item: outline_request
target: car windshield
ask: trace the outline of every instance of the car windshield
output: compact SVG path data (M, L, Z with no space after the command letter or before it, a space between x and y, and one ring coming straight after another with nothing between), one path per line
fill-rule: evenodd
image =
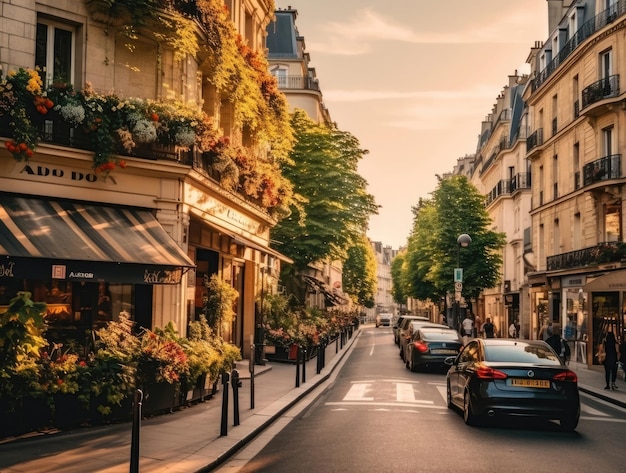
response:
M537 363L553 365L560 365L562 361L547 347L540 344L529 344L521 342L515 342L515 343L503 345L490 345L485 347L485 357L486 361L497 362L532 363Z
M436 330L434 331L423 331L421 332L423 340L438 341L460 341L460 338L457 332L453 330Z

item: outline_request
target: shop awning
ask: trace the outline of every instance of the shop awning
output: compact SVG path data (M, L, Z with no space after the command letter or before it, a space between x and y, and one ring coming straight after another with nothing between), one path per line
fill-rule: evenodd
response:
M161 226L150 210L127 207L115 207L68 201L0 194L0 278L30 279L61 279L81 281L105 281L150 284L179 284L184 269L196 266L193 262Z
M583 286L583 291L588 292L603 292L622 291L626 291L626 270L617 271L611 272L597 278Z

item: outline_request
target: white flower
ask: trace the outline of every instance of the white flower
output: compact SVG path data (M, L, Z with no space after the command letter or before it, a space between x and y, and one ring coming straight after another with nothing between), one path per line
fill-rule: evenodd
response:
M68 122L73 125L81 124L84 120L85 116L85 112L84 108L80 105L74 104L68 104L60 107L59 111L62 117Z
M136 142L143 143L150 143L155 141L157 137L156 129L153 123L145 119L141 119L136 122L134 126L132 131L133 137Z
M196 134L188 127L184 127L177 131L174 137L175 141L177 145L187 147L192 146L195 142L196 138Z

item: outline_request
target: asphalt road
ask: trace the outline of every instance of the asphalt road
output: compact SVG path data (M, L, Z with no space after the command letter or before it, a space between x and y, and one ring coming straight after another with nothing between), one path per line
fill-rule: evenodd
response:
M342 472L448 472L460 470L464 472L583 472L600 471L604 473L626 471L626 410L582 394L582 413L579 425L575 433L560 433L557 423L544 421L500 421L484 427L474 428L465 425L460 414L445 407L445 375L434 373L411 373L400 360L390 328L365 328L349 357L324 389L319 389L221 468L219 472L317 473Z

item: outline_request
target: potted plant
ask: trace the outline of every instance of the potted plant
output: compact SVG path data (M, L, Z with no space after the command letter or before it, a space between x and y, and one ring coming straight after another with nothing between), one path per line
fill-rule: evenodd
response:
M219 376L222 364L223 357L215 343L215 336L212 329L209 326L204 316L201 314L199 320L190 322L188 329L188 337L182 344L187 356L189 368L184 384L185 401L203 400L203 398L211 393L211 388L215 383Z

